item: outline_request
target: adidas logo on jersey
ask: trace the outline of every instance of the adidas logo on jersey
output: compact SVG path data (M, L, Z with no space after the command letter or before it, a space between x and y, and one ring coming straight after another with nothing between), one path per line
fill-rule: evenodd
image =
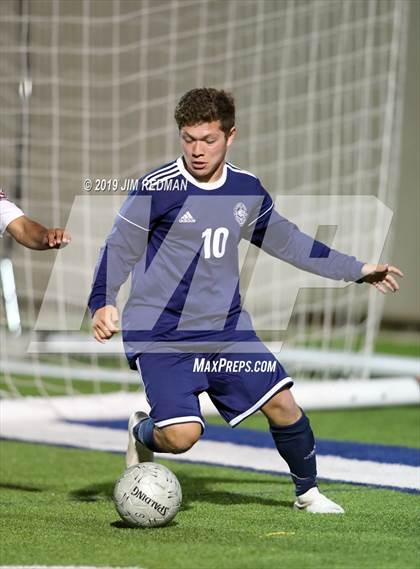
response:
M188 211L182 215L179 220L179 223L195 223L196 221L189 211Z

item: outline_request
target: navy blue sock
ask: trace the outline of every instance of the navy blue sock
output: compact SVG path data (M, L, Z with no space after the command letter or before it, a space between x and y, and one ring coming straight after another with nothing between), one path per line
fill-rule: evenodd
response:
M314 436L311 428L309 420L303 412L302 417L294 424L282 427L271 425L270 430L279 453L289 466L291 475L296 487L296 496L303 494L311 488L316 486L316 467L315 444Z
M136 439L142 443L153 452L166 452L161 449L158 446L155 442L153 434L155 423L150 417L143 420L133 427L133 433Z

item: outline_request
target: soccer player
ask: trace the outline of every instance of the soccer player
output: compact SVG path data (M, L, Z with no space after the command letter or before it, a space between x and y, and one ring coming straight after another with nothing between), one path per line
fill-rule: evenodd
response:
M6 194L0 189L0 237L6 231L19 243L30 249L43 250L63 247L70 243L71 237L63 228L46 228L37 222L26 216L21 209L17 207L14 203L8 200Z
M178 103L175 112L182 150L182 156L144 176L122 206L99 257L89 300L95 338L102 343L117 333L119 316L116 304L117 291L131 272L131 292L123 312L122 327L125 350L131 368L140 370L150 408L150 417L144 412L133 413L129 420L129 440L126 458L127 465L153 460L153 452L182 453L191 448L199 439L205 427L197 396L205 390L225 420L233 427L259 409L266 415L275 446L288 465L296 490L295 508L314 513L343 513L343 508L318 491L314 437L308 418L296 403L290 390L293 380L255 334L249 314L242 308L239 291L238 244L241 239L246 239L269 254L305 270L333 279L371 283L382 292L397 291L399 287L393 275L403 275L397 267L368 264L334 250L306 235L276 211L271 197L254 175L227 162L226 154L236 135L234 101L230 94L210 87L188 91Z

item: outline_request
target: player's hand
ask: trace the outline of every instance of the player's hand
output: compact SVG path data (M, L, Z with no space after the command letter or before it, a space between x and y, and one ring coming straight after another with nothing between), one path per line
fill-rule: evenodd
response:
M386 264L365 264L362 268L362 274L364 275L361 281L371 284L377 288L381 293L385 294L389 291L396 292L399 290L399 285L395 278L392 275L404 276L401 270L397 267Z
M112 305L107 305L98 309L94 314L92 326L94 338L99 342L104 343L119 331L118 324L119 316L118 309Z
M61 228L49 228L45 237L46 242L50 248L62 248L71 242L71 238L70 234Z

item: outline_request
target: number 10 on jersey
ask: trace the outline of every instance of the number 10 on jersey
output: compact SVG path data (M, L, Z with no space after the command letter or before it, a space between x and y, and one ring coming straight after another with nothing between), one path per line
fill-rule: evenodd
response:
M219 227L214 230L214 232L212 228L208 228L203 231L202 236L204 240L204 258L209 260L212 256L215 258L221 258L224 256L226 248L226 244L229 233L228 229L224 227Z

